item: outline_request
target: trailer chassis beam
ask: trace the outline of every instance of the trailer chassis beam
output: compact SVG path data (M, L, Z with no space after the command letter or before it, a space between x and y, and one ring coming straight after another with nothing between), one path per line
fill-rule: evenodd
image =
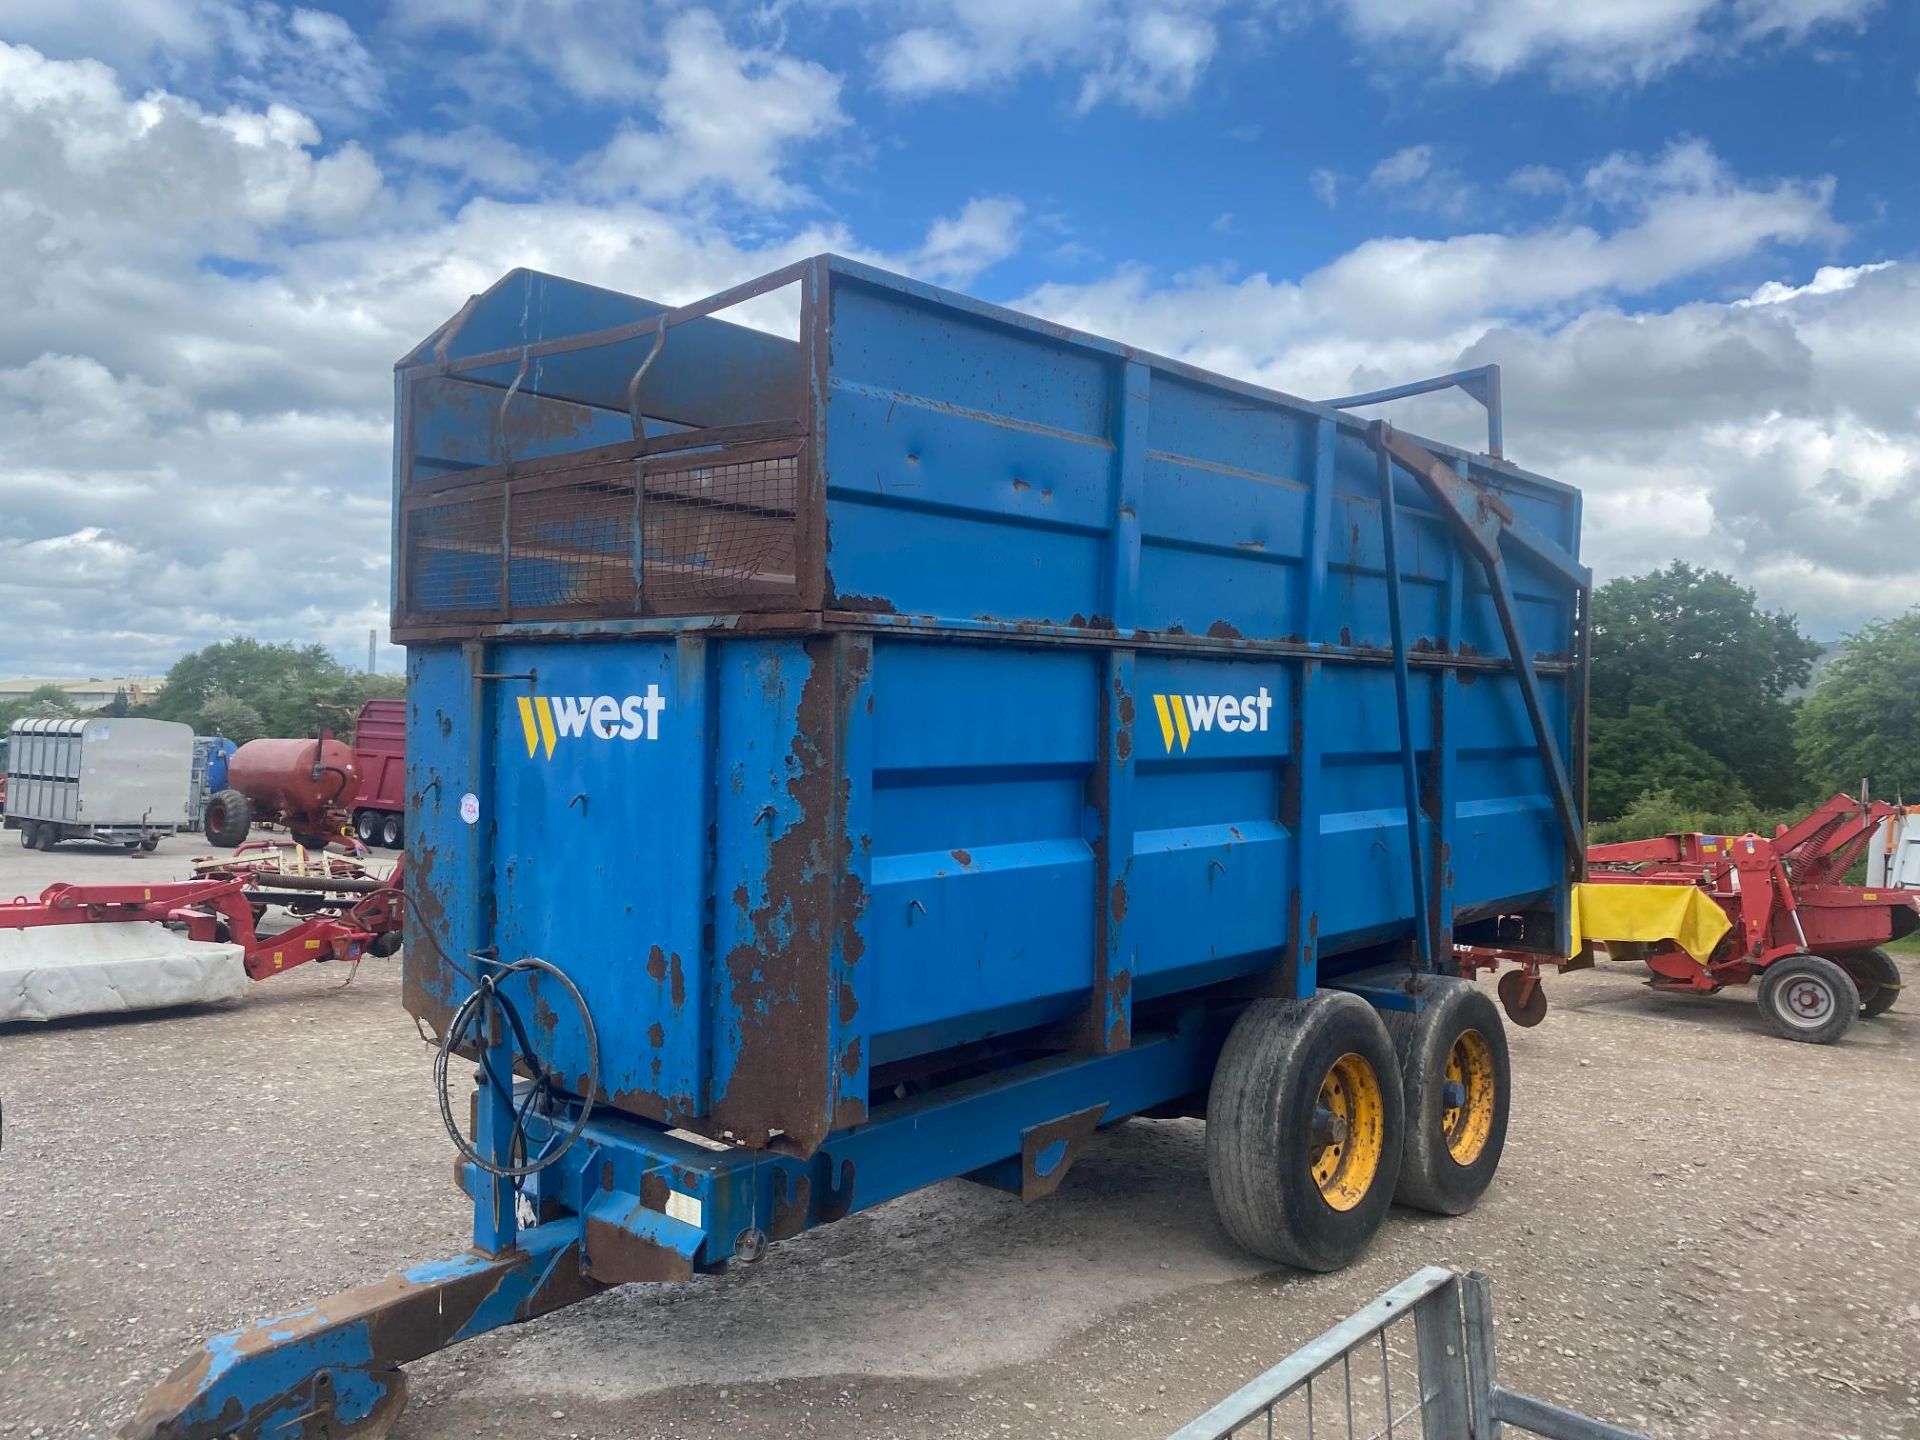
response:
M813 1156L705 1145L634 1118L597 1108L578 1140L556 1163L526 1179L516 1199L543 1222L517 1231L512 1246L493 1256L477 1248L215 1338L155 1390L118 1434L120 1440L349 1440L379 1440L406 1400L402 1365L495 1328L538 1317L618 1283L676 1281L732 1261L757 1261L767 1244L948 1178L966 1177L1034 1199L1052 1193L1097 1127L1204 1091L1237 1007L1187 1011L1173 1029L1136 1035L1130 1049L1103 1055L1060 1054L873 1108L869 1122L831 1137ZM563 1101L527 1120L530 1154L573 1123ZM462 1163L460 1180L471 1196L489 1196L495 1179L475 1164Z
M494 1258L474 1252L445 1261L433 1262L216 1338L153 1390L117 1434L121 1440L210 1440L231 1436L279 1440L378 1440L405 1407L406 1381L401 1365L501 1325L533 1318L572 1303L599 1288L580 1273L580 1221L575 1218L522 1231L516 1248Z

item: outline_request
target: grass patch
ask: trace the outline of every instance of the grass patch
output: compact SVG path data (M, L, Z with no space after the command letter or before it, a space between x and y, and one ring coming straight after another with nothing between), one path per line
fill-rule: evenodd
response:
M1882 947L1891 954L1920 956L1920 931L1917 931L1897 941L1893 941Z

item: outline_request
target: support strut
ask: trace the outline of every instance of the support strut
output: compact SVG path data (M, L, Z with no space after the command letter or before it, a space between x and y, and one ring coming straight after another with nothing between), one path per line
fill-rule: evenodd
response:
M521 1231L517 1247L493 1258L474 1252L450 1260L427 1263L297 1311L215 1337L148 1395L140 1408L116 1433L119 1440L381 1440L406 1404L406 1379L399 1366L499 1326L525 1321L572 1303L601 1288L581 1272L581 1224L576 1217Z

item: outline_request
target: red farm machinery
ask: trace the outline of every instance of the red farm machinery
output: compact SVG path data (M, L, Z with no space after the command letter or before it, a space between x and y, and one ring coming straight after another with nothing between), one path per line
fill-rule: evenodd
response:
M1884 947L1920 929L1920 889L1849 884L1848 875L1903 812L1901 807L1842 794L1772 836L1681 833L1648 840L1589 846L1587 883L1577 887L1575 949L1565 968L1589 968L1596 942L1614 959L1645 964L1650 989L1701 996L1758 980L1760 1014L1773 1032L1790 1039L1823 1044L1839 1040L1857 1019L1880 1016L1893 1006L1902 984L1898 964ZM1502 977L1501 994L1518 1023L1536 1023L1546 1006L1537 986L1541 957L1508 951L1468 950L1462 964L1485 969L1500 959L1520 960L1523 968Z
M49 885L36 897L0 902L0 1021L54 1019L234 999L256 982L310 962L357 962L367 955L390 956L400 948L404 915L403 866L382 877L346 857L254 843L233 856L199 862L192 878L175 882ZM270 907L284 907L294 923L270 933L260 927Z

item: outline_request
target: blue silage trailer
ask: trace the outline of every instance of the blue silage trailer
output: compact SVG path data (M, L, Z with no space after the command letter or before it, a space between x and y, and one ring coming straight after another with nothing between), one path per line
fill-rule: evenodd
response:
M406 1008L440 1038L441 1105L474 1215L474 1249L217 1340L150 1397L127 1433L176 1436L381 1432L403 1402L402 1362L620 1283L675 1280L760 1255L767 1244L952 1176L1046 1196L1099 1129L1133 1116L1205 1116L1210 1183L1227 1231L1262 1256L1332 1270L1366 1246L1392 1202L1463 1211L1491 1181L1507 1128L1507 1053L1498 1009L1457 971L1455 946L1565 955L1581 818L1586 593L1576 492L1499 460L1497 373L1444 376L1489 405L1490 454L1440 447L1337 409L1422 387L1316 405L827 255L679 309L526 270L507 274L399 363L396 392L393 636L408 647ZM477 1064L471 1096L448 1084Z

